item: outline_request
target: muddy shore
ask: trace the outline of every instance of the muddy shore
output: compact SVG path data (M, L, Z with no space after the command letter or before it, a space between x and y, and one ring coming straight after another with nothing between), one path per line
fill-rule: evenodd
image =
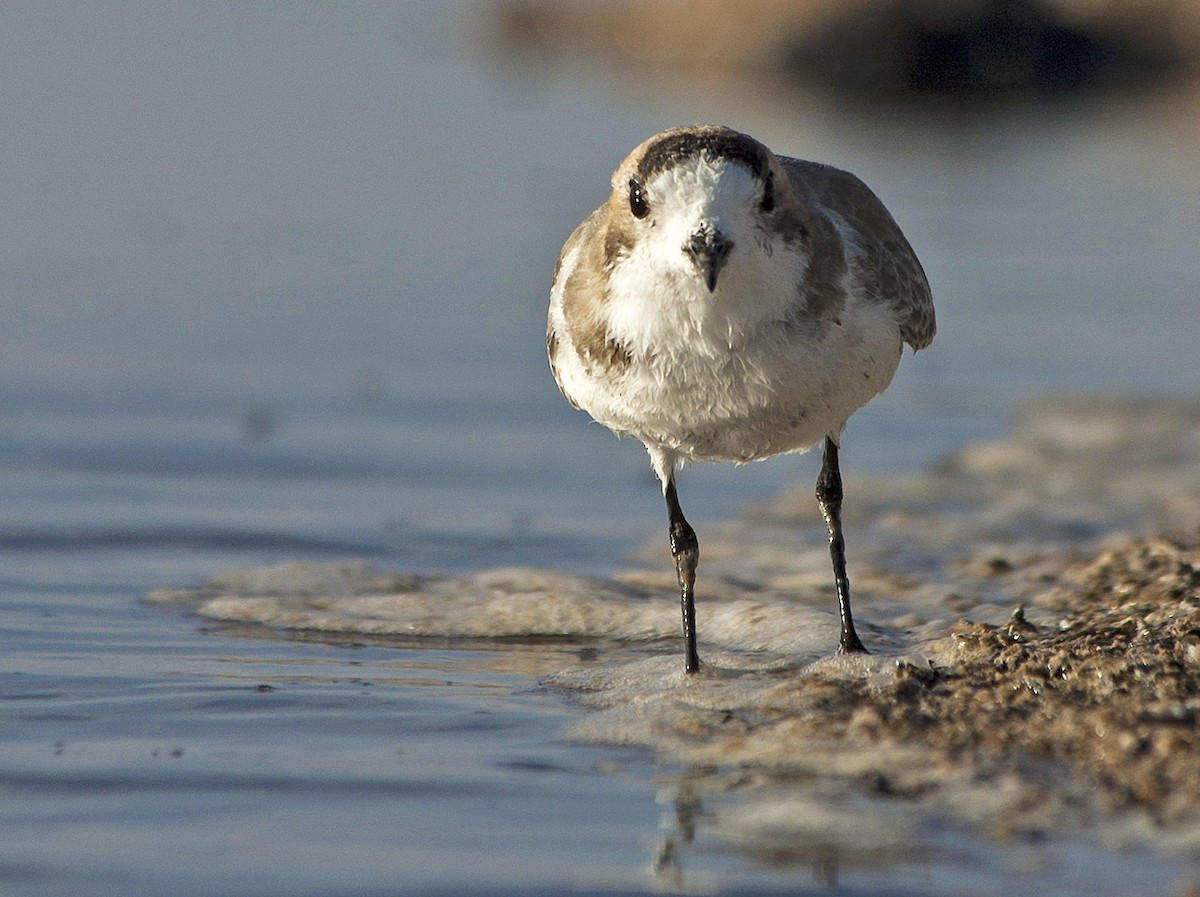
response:
M1060 398L1028 402L1006 439L968 446L924 474L846 480L846 522L856 614L871 656L833 657L836 628L827 554L810 487L799 487L703 533L698 599L703 669L696 677L682 674L673 575L662 539L649 541L636 566L608 580L543 570L499 569L452 577L387 572L365 564L291 565L231 573L195 590L158 590L151 601L186 604L208 619L338 636L599 639L599 658L545 679L591 709L571 733L582 741L649 746L688 772L679 788L726 805L709 823L731 842L785 855L815 841L844 852L863 839L858 803L894 816L885 842L901 853L921 846L919 818L949 819L992 836L1021 839L1086 834L1109 845L1134 844L1200 856L1200 401ZM648 645L641 659L605 664L602 645L614 641Z

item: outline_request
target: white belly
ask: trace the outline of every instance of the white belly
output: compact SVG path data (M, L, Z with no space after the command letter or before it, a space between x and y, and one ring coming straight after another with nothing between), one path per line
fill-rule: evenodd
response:
M565 363L560 371L563 389L571 400L613 431L638 438L655 454L690 460L750 461L809 448L829 434L836 437L851 414L888 386L899 362L902 344L892 312L882 305L873 303L845 309L840 322L820 331L775 324L735 347L706 345L675 347L668 353L637 355L618 376L592 375L580 364Z

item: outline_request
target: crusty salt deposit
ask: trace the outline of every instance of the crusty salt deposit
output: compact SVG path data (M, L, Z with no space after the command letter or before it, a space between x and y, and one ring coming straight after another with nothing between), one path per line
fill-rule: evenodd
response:
M221 575L196 590L157 589L148 596L151 603L186 603L202 616L225 622L256 623L275 628L319 633L452 638L606 638L633 641L673 640L680 623L676 596L667 589L646 588L611 580L529 568L502 568L455 576L390 574L365 563L331 565L291 563ZM770 592L738 598L728 586L721 595L713 595L705 616L716 643L728 649L816 656L837 633L833 615L785 601Z

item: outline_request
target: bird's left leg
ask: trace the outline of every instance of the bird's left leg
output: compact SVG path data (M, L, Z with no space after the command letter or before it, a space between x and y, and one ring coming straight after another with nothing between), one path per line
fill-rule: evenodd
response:
M838 457L838 446L828 435L824 442L822 467L816 485L816 496L828 528L830 550L839 605L840 620L839 653L868 653L855 631L851 612L849 583L846 569L845 546L841 521L841 508L843 493Z
M667 475L664 491L668 511L670 544L675 563L679 585L685 641L685 672L691 673L700 669L700 661L698 655L694 600L695 572L699 557L698 540L694 531L683 515L677 496L673 475Z

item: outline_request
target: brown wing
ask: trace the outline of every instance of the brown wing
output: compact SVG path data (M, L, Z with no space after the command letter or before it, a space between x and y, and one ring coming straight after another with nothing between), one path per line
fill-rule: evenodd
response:
M558 371L557 360L560 344L558 333L554 330L553 303L554 292L567 289L565 281L560 283L560 279L569 275L562 270L563 262L569 254L588 238L589 234L595 229L599 211L597 209L573 231L560 251L555 267L551 290L552 306L548 317L546 334L548 359L551 371L562 392L562 387Z
M893 308L898 316L902 339L916 351L932 343L936 330L935 314L929 285L921 264L901 230L883 204L863 182L852 174L826 165L781 156L781 162L798 197L816 213L829 212L843 220L856 234L856 246L848 248L849 254L857 258L858 273L869 294Z

